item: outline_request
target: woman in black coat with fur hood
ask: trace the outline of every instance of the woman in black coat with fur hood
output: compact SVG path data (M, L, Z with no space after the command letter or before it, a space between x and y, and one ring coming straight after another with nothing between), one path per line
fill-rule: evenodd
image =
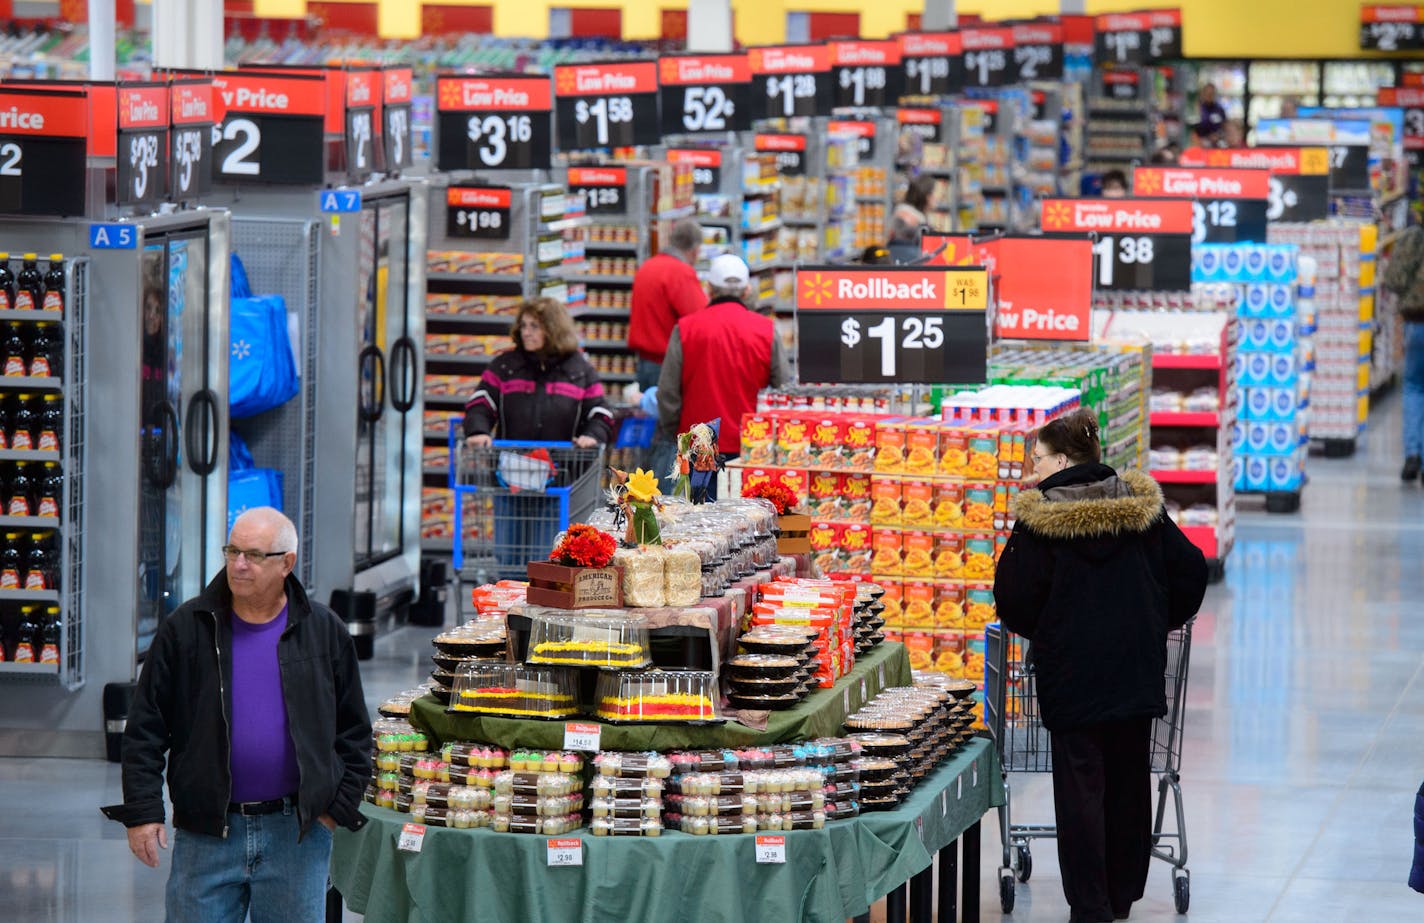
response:
M1017 522L996 570L995 593L998 617L1007 628L1029 640L1043 722L1051 734L1058 849L1064 889L1075 922L1126 920L1132 903L1142 897L1150 860L1152 820L1150 750L1152 720L1166 714L1165 678L1167 634L1185 624L1199 609L1208 579L1205 558L1166 515L1160 487L1145 474L1102 466L1096 417L1084 409L1045 424L1033 450L1034 472L1042 478L1037 488L1020 493L1015 509Z

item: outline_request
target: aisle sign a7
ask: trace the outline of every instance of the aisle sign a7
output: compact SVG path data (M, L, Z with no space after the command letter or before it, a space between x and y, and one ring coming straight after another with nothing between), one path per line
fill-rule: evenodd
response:
M1190 289L1191 239L1194 223L1192 202L1180 199L1129 199L1112 200L1090 199L1046 199L1042 202L1041 225L1045 233L1092 233L1098 235L1094 244L1097 288L1106 290L1186 291Z
M749 101L751 74L746 54L720 55L670 55L659 58L660 93L663 135L749 130L752 122Z

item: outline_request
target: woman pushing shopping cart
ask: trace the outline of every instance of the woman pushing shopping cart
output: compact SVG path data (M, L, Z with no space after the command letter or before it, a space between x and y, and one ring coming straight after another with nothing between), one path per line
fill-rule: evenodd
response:
M1178 909L1184 911L1189 895L1176 775L1180 754L1181 702L1189 659L1189 621L1201 605L1208 577L1205 559L1166 515L1161 490L1149 476L1132 470L1119 473L1102 464L1096 415L1083 409L1043 425L1032 452L1039 486L1018 495L1015 528L997 567L995 593L998 616L1006 632L991 632L996 649L987 653L987 719L1001 749L1005 770L1052 771L1056 827L1011 827L1007 804L1001 814L1005 853L1001 893L1007 911L1013 906L1012 846L1018 847L1019 875L1026 881L1031 867L1027 839L1056 835L1063 883L1073 922L1126 920L1132 903L1142 897L1154 846L1163 842L1161 802L1154 832L1151 791L1154 761L1169 775L1178 814L1179 850L1157 851L1174 862Z

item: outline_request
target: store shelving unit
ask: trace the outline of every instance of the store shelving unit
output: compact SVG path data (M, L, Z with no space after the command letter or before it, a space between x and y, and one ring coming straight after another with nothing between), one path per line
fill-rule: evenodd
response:
M1028 151L1024 184L1033 198L1078 195L1083 164L1082 87L1076 83L1034 83L1030 89L1032 108L1027 126Z
M901 145L897 166L897 200L903 197L903 190L911 178L922 173L936 177L935 206L927 217L932 230L943 232L976 230L979 211L983 196L982 182L987 146L985 113L981 107L931 98L904 100L896 115L901 133L910 137Z
M999 232L1025 230L1038 219L1031 209L1033 194L1028 180L1031 139L1032 100L1028 91L1021 88L1011 87L982 93L986 98L966 100L966 106L980 109L983 114L985 148L979 183L981 195L974 221L975 228L982 232Z
M1118 169L1130 175L1132 166L1149 161L1160 127L1160 118L1154 104L1153 76L1149 68L1124 67L1102 70L1086 102L1087 118L1084 156L1086 172L1099 174L1111 169Z
M888 238L891 212L893 208L893 178L898 147L898 127L895 120L875 110L848 110L830 121L827 127L832 134L848 133L856 145L857 162L854 172L854 238L850 248L852 258L866 247L883 244Z

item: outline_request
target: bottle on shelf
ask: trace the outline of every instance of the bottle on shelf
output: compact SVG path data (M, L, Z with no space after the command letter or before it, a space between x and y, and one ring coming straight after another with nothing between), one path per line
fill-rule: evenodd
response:
M10 254L6 252L0 252L0 310L9 310L14 308L16 296L16 280L13 272L10 267Z
M50 566L52 564L47 533L33 533L30 537L30 546L26 556L25 575L22 589L29 591L39 591L55 589Z
M39 421L38 433L34 441L36 450L58 452L60 448L60 436L63 426L63 417L62 400L60 395L51 393L44 396Z
M59 664L59 649L61 634L61 624L58 606L49 606L46 610L40 637L40 662L44 664Z
M29 358L27 372L30 377L50 377L58 374L58 364L53 357L58 342L53 325L46 323L35 324L28 354Z
M22 557L19 545L19 533L6 533L4 537L4 544L0 548L0 590L19 590L21 586L21 577Z
M15 473L10 480L6 508L7 515L14 517L30 517L34 515L34 479L29 470L30 466L22 463L15 466Z
M62 313L64 305L65 279L63 261L63 254L53 252L49 257L48 267L43 279L44 286L43 311Z
M17 323L10 323L3 345L3 377L22 377L26 375L28 368L27 354L28 349L21 325Z
M34 431L38 422L38 416L33 408L30 394L24 393L18 395L10 415L9 442L11 450L24 451L32 451L36 448Z
M37 660L34 642L38 625L36 621L33 606L23 606L17 631L14 661L18 663L33 663Z
M57 464L53 462L45 462L42 476L38 479L37 490L37 516L51 518L58 518L62 494L63 481Z
M17 278L17 288L14 307L18 310L39 310L43 304L44 286L44 279L38 267L38 256L34 253L24 253L22 266Z

